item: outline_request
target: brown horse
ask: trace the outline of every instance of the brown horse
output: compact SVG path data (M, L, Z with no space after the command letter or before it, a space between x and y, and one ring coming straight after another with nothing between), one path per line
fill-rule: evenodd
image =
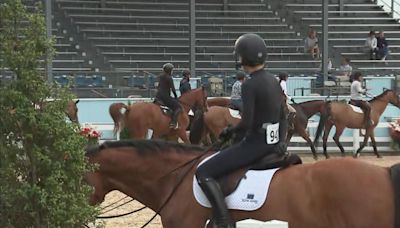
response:
M155 139L164 136L168 136L175 135L181 138L185 143L189 143L186 133L186 129L189 124L189 120L188 113L191 108L195 107L198 109L203 110L207 108L206 103L207 97L203 86L184 94L179 98L179 102L183 111L178 115L178 129L173 129L169 128L170 118L169 116L163 113L158 104L147 102L138 102L128 106L122 103L115 103L110 106L109 112L114 122L114 132L118 132L123 126L127 127L130 137L140 139L144 139L148 129L153 129L153 134L152 138ZM126 109L125 113L121 114L122 107Z
M268 192L268 196L262 207L254 211L230 210L232 217L237 221L249 218L264 221L276 219L289 222L290 227L301 228L398 228L400 224L398 219L395 227L395 214L400 214L399 208L400 192L400 164L393 166L389 169L373 165L357 160L344 158L319 161L313 164L297 165L278 170L273 177ZM107 142L99 147L91 149L86 154L90 162L99 164L98 169L84 176L89 185L94 186L94 191L90 198L90 204L102 203L106 194L113 190L118 190L135 199L155 211L161 216L163 228L203 228L206 221L211 215L211 210L200 205L193 196L192 185L196 167L200 160L213 152L204 153L201 148L190 145L144 140ZM395 199L398 202L395 207Z
M216 106L227 107L229 106L230 100L229 98L219 97L214 97L216 98L211 98L207 100L207 103L208 107Z
M291 106L296 109L296 114L293 123L293 128L289 128L286 141L289 143L291 138L292 138L293 134L297 133L298 134L305 140L306 140L312 151L314 159L318 159L317 154L313 143L309 137L309 135L307 131L306 130L308 123L308 119L312 116L319 112L322 112L326 109L324 109L326 102L322 100L313 100L295 104Z
M238 124L241 119L233 117L230 113L229 109L225 107L217 106L208 107L208 111L204 113L200 111L196 112L192 124L190 131L190 140L192 144L198 144L205 139L205 144L210 146L211 140L210 133L212 134L211 136L218 137L222 130L226 127L230 125L234 126Z
M317 143L324 127L325 127L323 138L323 152L327 159L329 157L326 150L327 139L332 126L336 126L336 131L333 138L336 144L344 157L344 149L339 140L339 138L345 128L359 129L363 129L365 128L363 120L364 114L353 111L350 105L342 102L329 102L325 107L325 115L321 115L321 118L318 127L314 143ZM366 130L364 140L354 156L359 156L360 151L364 148L368 141L369 137L371 140L374 152L379 159L382 156L377 152L376 143L374 135L374 129L379 122L380 117L389 103L400 108L400 100L396 93L392 90L385 90L383 93L369 101L371 108L371 112L370 117L373 122Z
M79 102L79 100L74 101L72 100L67 103L66 112L67 115L71 122L73 122L79 125L78 116L78 110L77 105Z

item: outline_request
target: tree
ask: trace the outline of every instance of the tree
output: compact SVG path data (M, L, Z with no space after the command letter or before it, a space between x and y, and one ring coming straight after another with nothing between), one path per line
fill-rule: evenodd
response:
M98 209L88 205L88 196L92 189L84 183L83 177L86 172L91 169L86 160L84 150L87 141L76 132L77 126L71 123L67 123L64 112L67 102L73 98L67 90L46 82L43 71L38 70L48 50L52 50L53 41L46 38L44 17L39 5L32 14L28 12L20 0L3 0L0 6L0 61L1 67L14 76L15 80L0 89L0 215L1 227L80 227L85 223L92 221ZM49 103L48 98L55 99Z

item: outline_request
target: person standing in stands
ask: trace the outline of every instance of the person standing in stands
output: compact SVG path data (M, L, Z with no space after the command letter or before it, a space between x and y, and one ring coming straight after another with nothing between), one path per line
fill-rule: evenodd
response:
M185 93L191 91L190 78L190 71L188 70L184 70L182 73L183 78L182 79L180 82L180 86L179 88L181 95L181 96Z
M163 72L159 77L158 90L156 96L156 98L162 102L167 106L173 111L173 114L171 118L170 127L171 128L175 129L177 126L177 119L179 114L181 110L181 107L177 99L177 96L172 77L172 72L174 67L171 63L167 63L163 65ZM173 99L170 95L171 91L172 91L174 97Z
M241 114L243 110L242 93L241 92L242 84L245 80L245 73L241 71L238 71L236 75L236 80L237 80L233 85L231 94L229 107L236 110L240 110L239 111Z

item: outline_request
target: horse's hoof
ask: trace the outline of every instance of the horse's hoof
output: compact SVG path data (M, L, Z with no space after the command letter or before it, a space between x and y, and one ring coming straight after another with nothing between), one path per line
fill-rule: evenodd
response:
M384 158L380 155L377 155L377 158Z
M345 157L346 156L345 153L341 153L341 157Z
M357 158L361 156L359 155L361 154L357 153L353 155L353 158Z
M327 160L328 159L331 157L328 155L325 156Z
M318 156L316 155L313 156L314 160L318 160Z

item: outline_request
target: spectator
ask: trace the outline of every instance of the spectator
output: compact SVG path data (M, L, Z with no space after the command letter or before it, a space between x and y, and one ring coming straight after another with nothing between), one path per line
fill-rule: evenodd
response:
M371 60L373 60L377 58L378 51L377 46L377 40L375 36L375 32L371 30L365 42L365 46L366 50L369 54L370 61Z
M382 31L380 31L377 38L377 43L379 58L383 61L385 61L387 56L389 52L388 45L386 38L384 36L384 32Z
M180 82L179 91L180 89L181 96L185 93L191 91L190 78L190 71L188 70L184 70L182 73L183 78L182 79Z
M339 69L338 76L345 76L350 77L352 73L352 67L350 65L350 59L346 57L344 57L343 56L341 65Z
M239 71L238 73L237 71L236 77L237 81L233 84L232 89L230 102L229 107L236 110L239 110L240 114L242 112L243 106L241 90L242 83L245 81L245 73L241 71Z
M318 59L320 55L320 51L318 45L318 41L317 34L315 30L311 28L309 32L307 37L305 39L304 47L304 51L307 53L311 53L312 58L317 59Z

